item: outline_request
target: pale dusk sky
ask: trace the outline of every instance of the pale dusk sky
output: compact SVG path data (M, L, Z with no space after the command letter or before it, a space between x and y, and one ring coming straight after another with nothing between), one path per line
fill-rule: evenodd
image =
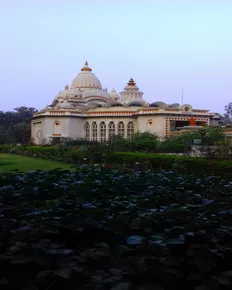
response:
M187 0L183 1L177 0L110 1L104 0L88 0L82 1L56 0L0 0L0 32L1 38L0 53L0 82L1 90L0 97L1 101L0 110L11 110L19 106L29 106L40 109L51 103L56 94L67 84L71 83L73 78L77 75L86 59L104 88L110 89L115 88L118 92L122 91L129 79L133 77L138 86L144 93L144 99L149 102L162 101L169 103L181 102L181 92L184 88L184 103L190 104L196 109L208 109L222 113L225 107L232 99L232 1L220 0Z

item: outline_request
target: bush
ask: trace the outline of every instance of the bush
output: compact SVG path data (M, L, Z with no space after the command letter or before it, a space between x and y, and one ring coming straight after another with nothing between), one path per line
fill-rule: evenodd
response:
M91 145L96 143L96 141L87 141L89 140L78 138L80 139L65 138L61 138L61 145L64 146L86 146Z
M189 172L202 175L206 174L207 175L232 176L232 162L226 161L214 161L201 158L192 157L188 157L168 155L159 155L142 153L124 152L116 152L111 154L110 159L110 163L120 165L126 168L127 167L131 168L138 167L147 167L153 170L172 170Z
M11 145L0 144L0 153L8 153L9 151L12 147Z
M210 151L213 147L207 147L208 152L206 158L191 157L171 155L163 155L151 153L135 152L113 152L111 146L108 144L103 144L97 143L94 145L83 147L73 146L75 147L61 146L16 146L0 145L0 153L11 153L54 160L72 164L80 164L78 165L86 164L90 165L99 164L110 164L114 167L132 170L150 169L155 170L170 170L182 172L190 172L202 175L202 174L213 175L225 175L232 176L232 162L227 160L232 160L232 151L229 146L221 146L216 153ZM223 159L226 161L221 161L217 159ZM222 151L224 150L230 150L228 151ZM170 149L170 154L172 153Z
M144 133L137 132L132 135L131 138L124 138L120 136L115 136L111 137L109 141L106 143L109 145L110 151L118 151L133 152L137 151L142 152L154 152L156 147L157 147L159 141L157 136L148 132L144 132Z
M227 145L216 145L214 146L199 146L198 150L199 150L204 157L210 160L232 160L232 147Z

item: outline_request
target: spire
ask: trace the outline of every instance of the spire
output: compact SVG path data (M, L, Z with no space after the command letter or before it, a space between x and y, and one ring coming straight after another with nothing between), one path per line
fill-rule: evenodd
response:
M88 66L88 62L86 61L82 69L80 70L83 71L92 71L92 69Z
M129 82L127 83L129 87L130 86L135 86L136 84L133 79L134 78L130 78Z
M122 92L120 94L120 99L121 103L126 104L128 104L132 102L139 101L141 105L142 103L143 105L144 101L142 98L143 92L139 91L139 89L134 81L132 77L131 77L129 81Z

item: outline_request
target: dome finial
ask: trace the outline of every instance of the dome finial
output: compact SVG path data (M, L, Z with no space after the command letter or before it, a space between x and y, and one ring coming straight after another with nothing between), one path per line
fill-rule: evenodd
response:
M80 70L83 71L92 71L92 69L88 66L88 62L86 61L82 69Z
M132 77L131 77L128 83L129 86L135 86L136 84L134 81Z

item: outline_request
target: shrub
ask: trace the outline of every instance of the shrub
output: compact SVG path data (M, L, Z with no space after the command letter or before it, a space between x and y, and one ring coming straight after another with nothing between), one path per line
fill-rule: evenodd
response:
M148 132L140 133L142 132L137 132L132 135L131 138L125 138L118 136L113 136L108 142L108 146L109 144L110 151L118 151L133 152L137 151L144 152L154 152L159 142L157 136Z
M216 145L214 146L199 146L198 150L199 150L204 157L210 160L232 160L232 147L227 145Z
M214 161L201 158L192 157L188 157L168 155L159 155L143 153L123 152L116 152L111 154L110 159L110 163L120 165L124 167L128 167L132 168L139 165L142 167L147 167L153 170L171 170L179 168L184 171L202 175L202 174L213 175L225 175L232 176L232 162L226 161Z
M0 153L6 153L10 151L8 150L10 150L12 146L10 145L0 144Z

